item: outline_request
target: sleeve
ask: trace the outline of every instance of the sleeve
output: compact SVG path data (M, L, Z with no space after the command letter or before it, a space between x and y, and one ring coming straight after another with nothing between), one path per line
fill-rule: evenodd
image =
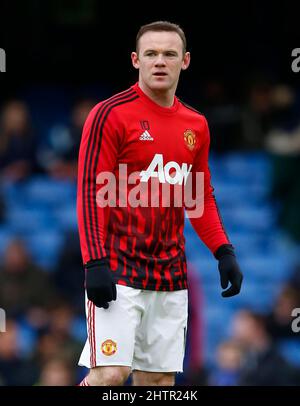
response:
M108 172L113 173L116 165L118 153L121 143L121 133L118 122L113 110L107 108L105 104L99 103L91 111L84 125L83 130L79 153L78 167L77 208L77 213L79 233L82 257L84 264L91 260L100 259L106 256L104 246L109 208L105 207L100 207L97 203L97 194L101 186L97 184L98 175L104 172Z
M197 153L192 171L192 176L195 177L195 172L202 172L204 176L203 180L204 184L203 198L204 208L202 215L194 218L190 218L191 223L200 238L210 250L214 254L221 245L230 243L223 224L216 201L214 194L214 190L211 184L211 177L208 163L210 139L208 124L206 118L202 116L203 118L201 131L203 135L203 143Z

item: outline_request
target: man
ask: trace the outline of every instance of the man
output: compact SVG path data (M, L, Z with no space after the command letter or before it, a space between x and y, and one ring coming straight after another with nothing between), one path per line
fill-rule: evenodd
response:
M231 296L239 293L242 280L242 275L236 262L233 249L227 237L220 219L212 191L208 166L209 132L205 117L174 97L181 70L186 70L190 62L190 53L186 51L186 38L180 26L167 22L156 22L141 27L137 36L136 49L131 56L133 66L139 70L139 82L128 90L96 105L88 117L84 127L79 157L78 206L79 229L83 259L85 267L87 302L86 306L88 338L79 362L91 370L81 385L122 385L133 371L133 385L174 385L176 371L181 373L184 354L187 319L187 281L183 230L184 224L184 203L180 206L175 198L170 199L170 205L163 205L164 193L160 191L169 186L175 192L176 187L186 185L189 175L204 173L204 212L202 216L192 216L191 221L199 236L219 261L222 288L226 289L230 281L231 285L222 296ZM136 204L132 198L135 186L131 177L137 174L141 189L135 200L141 199L142 204ZM151 204L147 206L143 200L151 184L157 182L159 189L151 193ZM111 191L115 186L118 191L116 199ZM115 181L111 180L107 174L113 174ZM108 195L108 205L102 204Z

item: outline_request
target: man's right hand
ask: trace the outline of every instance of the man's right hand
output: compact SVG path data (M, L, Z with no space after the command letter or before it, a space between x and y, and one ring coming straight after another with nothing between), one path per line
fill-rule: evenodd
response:
M107 258L102 259L89 261L85 266L85 286L87 293L88 299L94 303L98 307L102 307L106 310L109 306L108 302L115 300L117 296L116 285L113 279L112 274L109 268Z

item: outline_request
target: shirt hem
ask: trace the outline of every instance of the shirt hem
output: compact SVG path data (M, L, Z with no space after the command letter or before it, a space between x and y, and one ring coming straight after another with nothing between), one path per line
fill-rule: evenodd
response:
M127 280L120 278L115 278L115 280L116 284L125 286L137 289L155 291L168 291L173 292L171 291L187 290L187 287L182 287L176 286L172 289L170 289L170 285L168 284L160 284L158 289L156 288L156 284L148 284L147 287L144 287L142 282L137 282L131 283ZM184 284L184 280L182 283ZM186 283L187 285L187 280Z

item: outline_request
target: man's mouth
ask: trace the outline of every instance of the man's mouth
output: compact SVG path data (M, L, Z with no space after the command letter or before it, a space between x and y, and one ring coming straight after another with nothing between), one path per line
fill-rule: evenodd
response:
M157 76L167 76L167 73L163 72L156 72L152 75Z

